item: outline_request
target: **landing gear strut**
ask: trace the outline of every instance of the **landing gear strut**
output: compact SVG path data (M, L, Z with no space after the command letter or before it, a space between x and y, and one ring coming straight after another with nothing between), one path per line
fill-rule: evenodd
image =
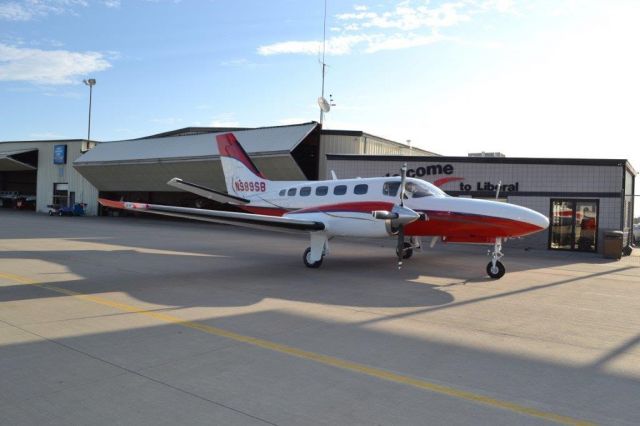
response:
M315 232L310 234L310 246L305 251L303 255L303 261L305 265L310 268L319 268L321 265L324 257L328 251L328 239L327 234Z
M489 253L492 259L487 265L486 269L487 273L491 278L496 279L500 279L505 273L505 269L504 265L499 261L504 255L502 252L502 238L497 238L495 243L493 252Z

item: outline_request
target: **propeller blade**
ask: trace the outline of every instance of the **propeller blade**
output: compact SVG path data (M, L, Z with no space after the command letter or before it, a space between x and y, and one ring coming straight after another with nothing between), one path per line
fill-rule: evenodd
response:
M406 163L402 166L401 171L401 175L400 192L399 190L400 196L400 206L403 206L404 199L405 193L405 184L407 168L407 164Z
M397 249L396 249L398 260L398 269L401 269L402 265L403 262L402 262L404 254L404 226L400 225L398 230Z

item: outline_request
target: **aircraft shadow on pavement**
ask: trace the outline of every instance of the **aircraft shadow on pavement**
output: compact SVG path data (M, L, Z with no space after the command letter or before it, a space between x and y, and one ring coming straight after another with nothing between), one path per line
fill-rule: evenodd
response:
M422 424L426 419L439 424L539 424L533 418L510 411L383 380L298 358L173 324L149 326L145 320L137 327L130 318L115 318L116 328L129 323L127 330L80 333L105 319L101 317L75 322L74 337L54 337L34 342L3 345L3 380L13 385L5 387L3 417L10 424L39 424L53 417L66 424L76 424L90 418L112 424L127 419L156 419L158 423L233 423L220 407L232 407L241 424L243 412L273 423L306 423L311 418L321 424ZM519 355L499 345L478 345L458 340L455 344L420 336L399 334L348 323L338 323L281 311L264 311L200 320L206 325L375 368L448 387L561 415L610 424L633 424L640 416L640 407L637 403L640 383L637 379L608 373L603 365L572 365ZM55 335L59 323L29 325L40 336ZM614 349L606 362L621 354ZM82 410L78 410L77 400L82 400Z

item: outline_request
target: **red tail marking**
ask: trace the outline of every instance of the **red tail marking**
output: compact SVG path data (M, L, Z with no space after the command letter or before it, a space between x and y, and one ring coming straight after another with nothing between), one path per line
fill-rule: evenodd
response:
M229 133L216 136L218 146L220 155L236 159L242 163L253 173L257 176L265 179L261 172L257 169L245 151L232 133Z

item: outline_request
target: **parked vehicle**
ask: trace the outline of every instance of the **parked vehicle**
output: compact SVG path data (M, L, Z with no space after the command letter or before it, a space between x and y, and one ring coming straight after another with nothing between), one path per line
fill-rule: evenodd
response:
M48 212L51 217L55 215L60 216L85 216L85 209L87 205L86 203L77 203L72 206L61 206L57 204L48 205L49 210Z

